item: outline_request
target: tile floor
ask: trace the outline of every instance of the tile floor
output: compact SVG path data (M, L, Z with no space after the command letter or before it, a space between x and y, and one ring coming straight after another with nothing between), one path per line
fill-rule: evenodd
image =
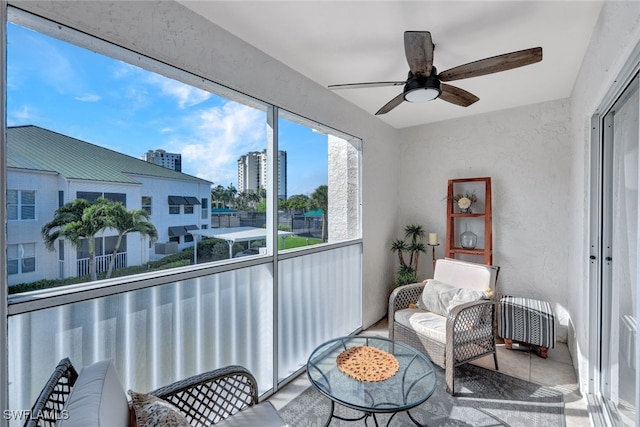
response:
M577 382L567 345L563 343L556 343L556 347L549 350L547 360L539 357L525 346L513 345L513 350L506 350L503 344L498 344L498 354L499 372L558 390L565 394L565 407L566 427L586 427L591 425L587 410L586 399L579 395ZM305 372L269 398L277 409L281 408L303 391L310 385ZM388 337L387 323L385 319L360 334ZM478 365L493 370L494 366L492 355L472 362Z

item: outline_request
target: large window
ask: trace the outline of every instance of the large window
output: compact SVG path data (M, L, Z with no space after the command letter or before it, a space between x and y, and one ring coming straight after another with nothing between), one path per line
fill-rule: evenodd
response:
M35 245L34 243L26 243L22 244L10 244L7 248L7 267L9 275L14 275L34 272L36 268Z
M52 287L95 277L99 280L182 266L191 263L224 262L248 248L249 241L238 242L230 251L212 250L206 236L190 234L192 230L206 230L212 227L208 200L216 197L221 206L236 218L262 215L261 220L248 224L237 221L227 227L251 226L265 230L266 192L249 207L239 202L237 159L249 152L264 152L267 146L266 105L249 98L232 100L217 94L215 84L164 65L164 75L148 69L158 70L158 64L78 33L63 31L46 21L19 13L11 14L15 19L7 25L7 97L8 181L13 189L28 186L33 190L7 190L9 220L37 220L26 229L9 223L8 243L35 242L40 267L36 275L13 274L9 285L20 284L20 291L29 290L28 281L38 289L45 278ZM152 227L126 226L125 218L109 218L101 224L91 221L96 215L82 215L74 201L81 198L95 205L102 198L125 205L128 216L137 215L133 223L147 221ZM116 264L96 272L98 276L86 275L87 269L101 268L100 259L112 256L97 249L78 247L93 237L129 242ZM147 162L144 157L147 152L163 152L166 157L180 159L180 171L170 164ZM41 231L48 228L51 240L60 239L64 245L41 239ZM196 259L193 255L195 243L203 246ZM60 220L79 223L72 230ZM167 254L166 243L178 243ZM212 187L225 189L214 195ZM37 216L35 202L36 192L39 198ZM146 212L146 218L135 213Z
M15 190L7 190L7 214L9 220L31 220L35 219L35 191Z
M330 337L353 333L361 324L360 140L331 128L222 87L211 81L11 8L7 28L7 141L8 149L6 189L30 188L7 193L9 218L32 221L7 221L7 274L10 296L8 360L10 408L29 408L55 359L69 356L77 367L105 358L114 358L126 386L146 391L187 376L232 363L248 366L259 379L262 394L301 368L308 350ZM181 171L145 160L146 153L160 151L180 161ZM51 340L47 354L31 342ZM57 289L39 289L46 283Z
M320 125L290 113L282 112L279 121L279 148L287 153L284 161L278 160L278 181L289 182L287 199L281 201L279 227L305 239L305 245L329 242L334 243L360 237L360 212L359 195L360 141L325 128Z
M105 192L105 193L89 191L78 191L76 197L84 199L91 202L95 202L98 198L102 197L109 200L121 203L126 206L126 193L115 193Z

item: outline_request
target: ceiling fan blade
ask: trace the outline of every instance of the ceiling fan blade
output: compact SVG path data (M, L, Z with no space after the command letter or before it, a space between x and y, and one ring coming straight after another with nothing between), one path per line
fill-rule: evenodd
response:
M443 100L463 107L467 107L471 105L479 100L479 98L471 93L457 87L441 83L441 93L439 98Z
M476 61L446 70L440 73L438 77L443 81L451 81L480 76L488 74L500 72L532 64L542 60L542 47L532 48L500 55Z
M342 89L365 88L390 86L405 85L407 81L390 81L386 82L379 82L357 83L347 84L329 85L328 88L333 89Z
M395 97L386 104L375 113L375 115L379 115L388 113L390 111L399 105L404 101L404 93L402 93Z
M426 31L405 31L404 36L405 54L410 69L413 74L417 76L430 76L433 65L433 45L430 32Z

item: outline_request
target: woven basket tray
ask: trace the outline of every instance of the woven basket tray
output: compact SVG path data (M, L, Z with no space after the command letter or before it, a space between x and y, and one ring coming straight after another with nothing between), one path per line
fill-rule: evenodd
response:
M356 346L348 349L339 354L336 359L337 366L343 373L359 381L368 382L373 382L384 381L395 375L399 369L399 364L396 358L391 354L378 348L367 346Z

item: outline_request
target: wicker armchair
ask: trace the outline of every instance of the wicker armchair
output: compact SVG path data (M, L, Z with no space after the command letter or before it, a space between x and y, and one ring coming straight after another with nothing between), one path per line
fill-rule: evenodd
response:
M68 358L65 358L60 361L39 395L31 410L30 414L23 427L55 427L56 423L60 417L67 398L71 392L73 386L79 375Z
M255 378L246 368L239 366L228 366L188 378L150 392L150 394L168 401L177 407L193 426L245 426L258 425L268 427L286 425L269 402L258 403L258 386ZM79 376L69 359L65 358L60 362L44 387L31 410L31 415L23 427L54 427L62 419L73 415L64 413L65 404Z
M446 328L443 341L437 338L440 334L416 330L400 320L403 314L408 316L419 311L411 307L420 299L425 283L416 283L396 288L390 296L388 309L389 327L389 338L408 344L427 355L435 364L445 369L446 391L454 395L454 381L455 367L492 353L496 369L498 369L495 340L496 334L496 303L491 300L481 300L457 305L450 310L446 318ZM434 278L455 286L478 290L494 289L499 267L476 264L453 260L445 259L437 261Z
M214 425L239 412L244 409L258 404L258 386L255 378L246 368L239 366L228 366L182 380L148 393L168 401L177 407L187 418L192 426L207 426Z

